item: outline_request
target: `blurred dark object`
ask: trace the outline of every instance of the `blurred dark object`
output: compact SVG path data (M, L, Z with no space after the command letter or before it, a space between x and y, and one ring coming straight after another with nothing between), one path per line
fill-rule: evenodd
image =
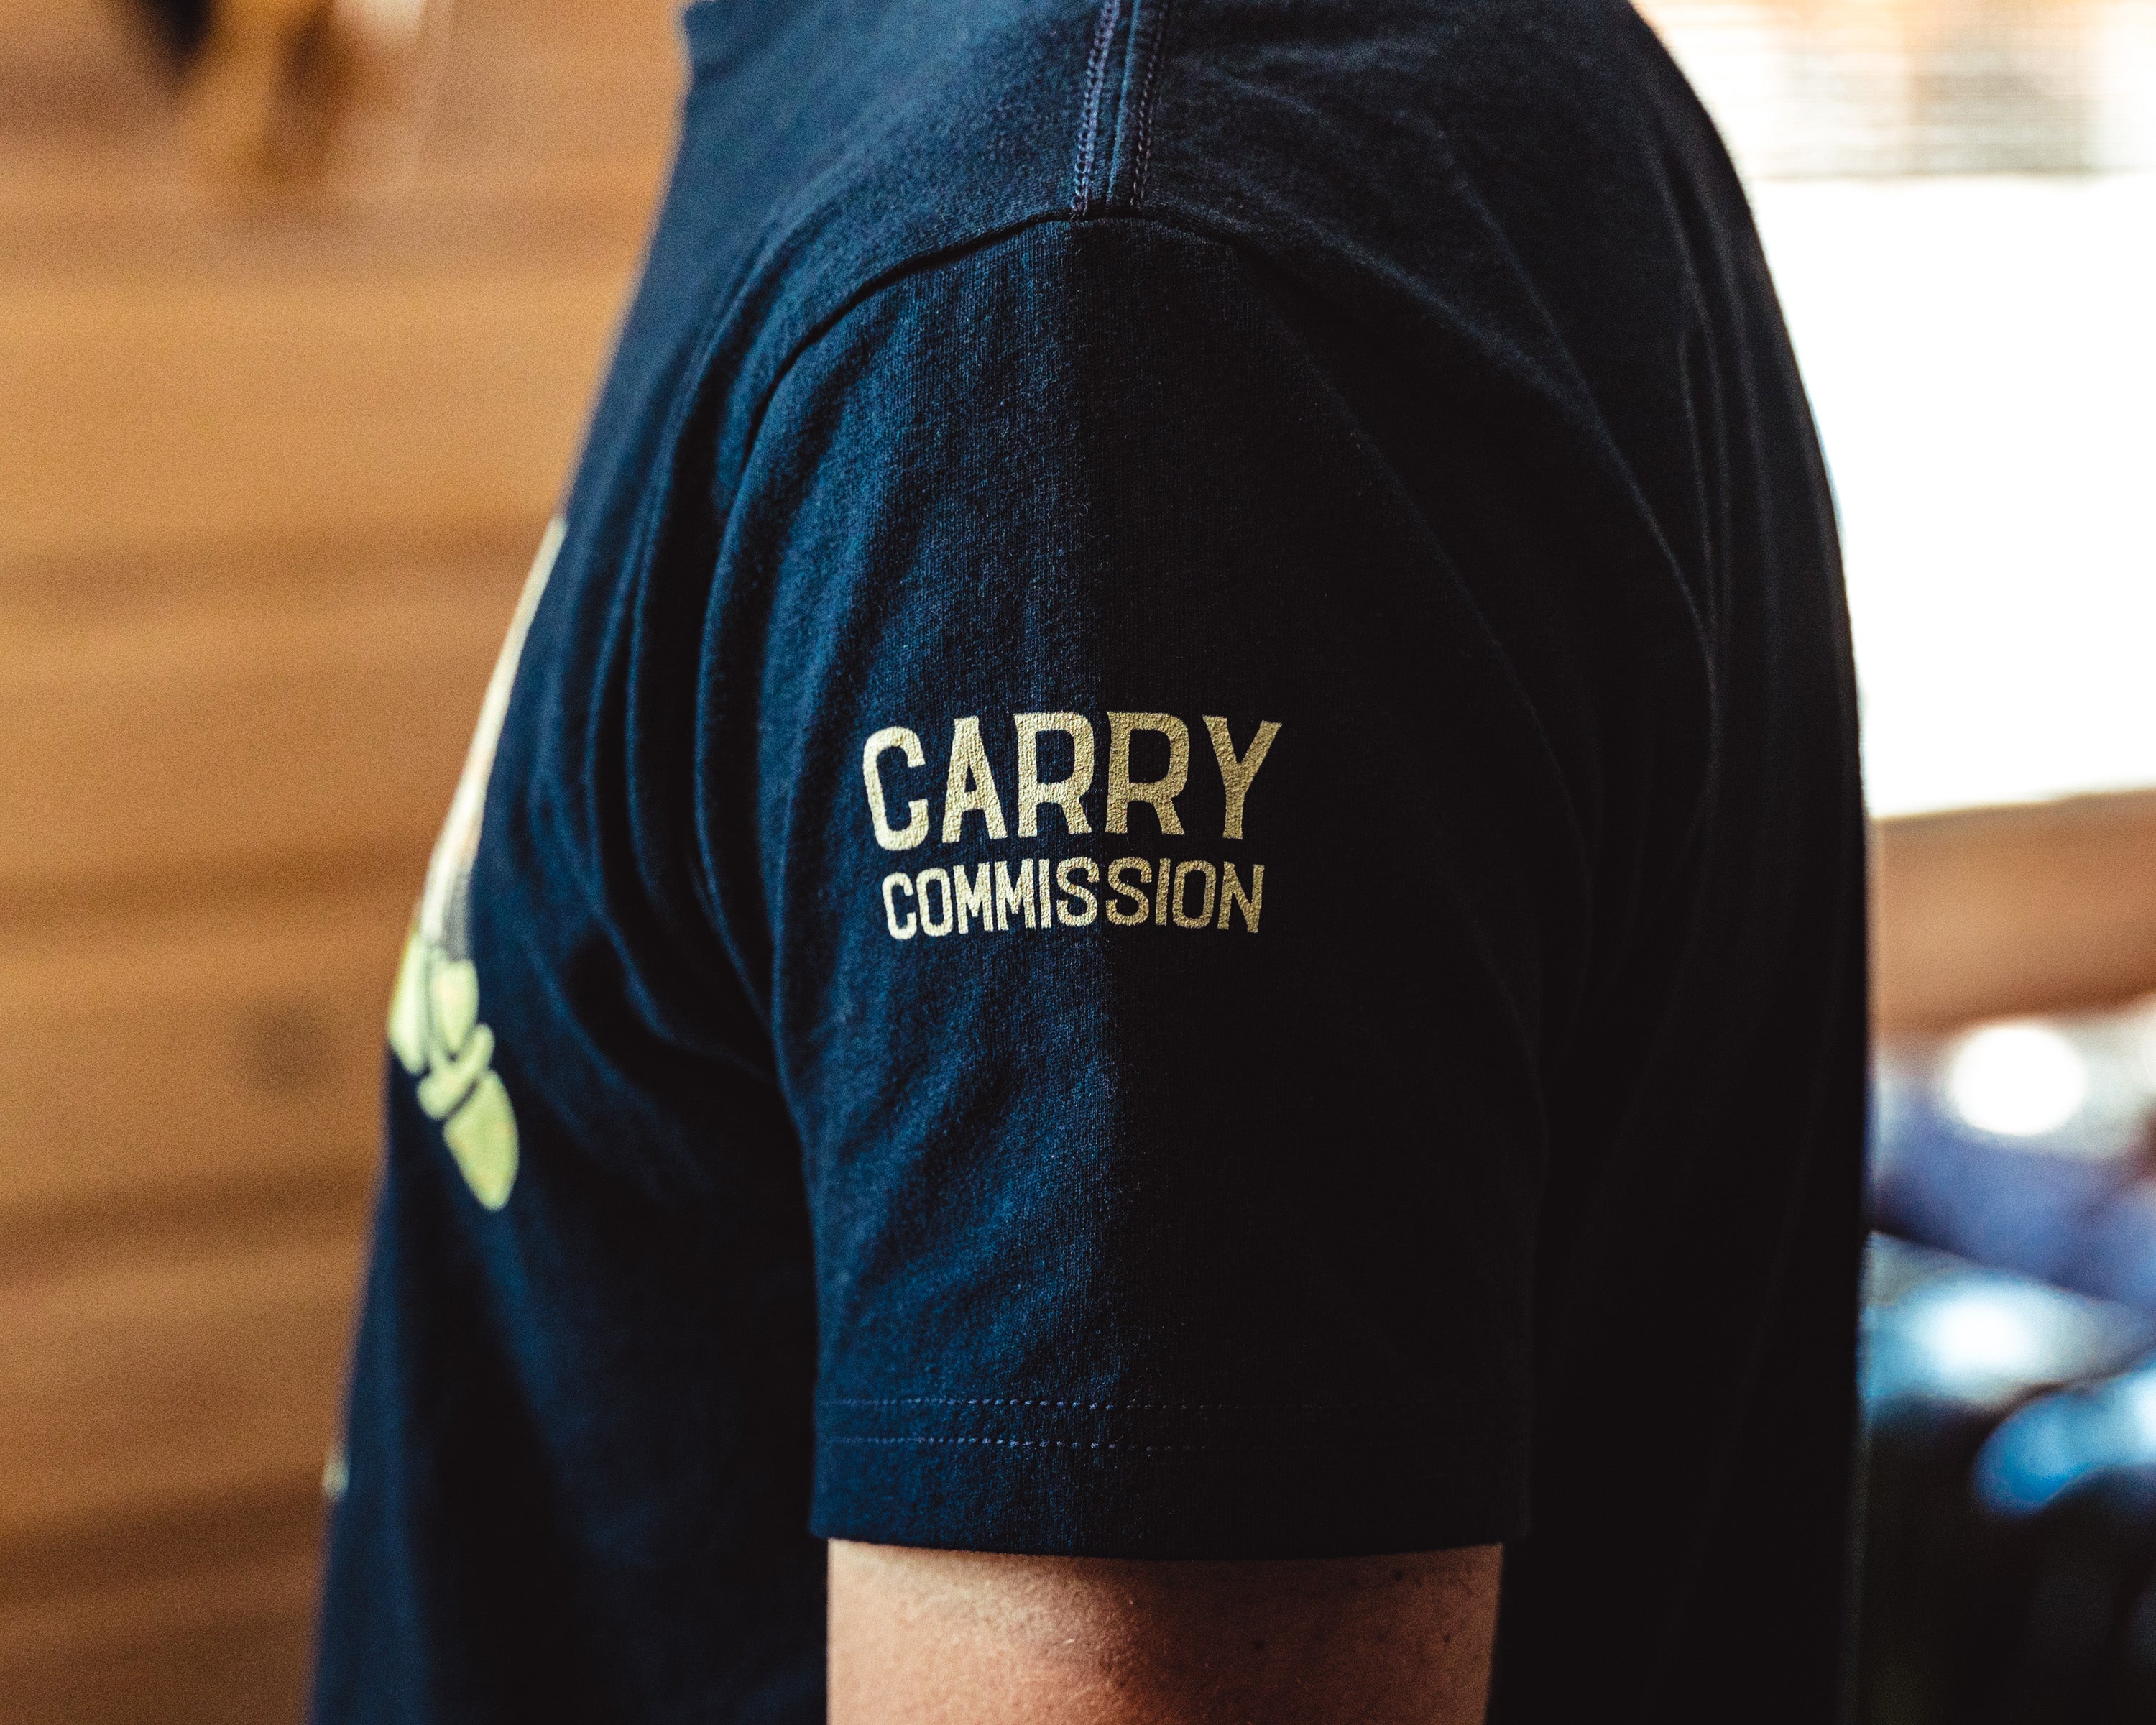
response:
M1866 1317L1866 1498L1861 1685L1865 1725L2121 1725L2156 1718L2156 1182L2149 1126L2156 1105L2156 1007L2143 1004L2106 1014L1991 1022L1945 1038L1891 1042L1879 1054L1875 1085L1873 1178L1876 1219Z
M156 33L177 61L185 64L199 49L207 35L213 0L136 0L143 11L148 14Z
M2146 1315L1881 1238L1875 1241L1866 1324L1867 1495L1861 1691L1865 1725L2125 1725L2156 1717L2156 1367L2145 1363L2156 1326Z
M256 193L331 186L341 191L367 190L395 180L409 162L424 117L449 13L447 0L128 0L144 14L176 70L190 136L203 166L227 188Z
M2054 1285L2156 1312L2156 1181L2151 1178L2148 1124L2156 1106L2156 1011L2143 1008L2113 1014L1992 1023L1941 1042L1892 1045L1881 1050L1875 1073L1874 1216L1892 1232L1987 1265L2041 1278Z

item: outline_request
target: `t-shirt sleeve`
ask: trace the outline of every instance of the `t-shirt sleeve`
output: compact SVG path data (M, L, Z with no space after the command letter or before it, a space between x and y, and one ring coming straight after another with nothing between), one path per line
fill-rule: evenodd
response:
M1545 1021L1568 983L1580 864L1562 785L1508 660L1430 515L1324 355L1326 321L1233 249L1139 220L1046 223L911 272L859 300L803 352L771 397L725 530L706 645L703 834L716 914L763 1009L804 1164L819 1316L812 1527L823 1536L910 1546L1148 1558L1343 1556L1503 1541L1526 1527L1533 1254L1543 1165Z

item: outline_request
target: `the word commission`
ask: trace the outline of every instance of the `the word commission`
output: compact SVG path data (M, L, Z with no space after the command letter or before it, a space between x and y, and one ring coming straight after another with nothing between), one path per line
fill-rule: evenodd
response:
M1112 926L1259 931L1262 910L1264 864L1129 855L1100 863L1094 857L1033 855L893 871L879 886L886 928L896 941L1026 928L1085 927L1101 918ZM1067 837L1094 831L1086 799L1094 793L1098 744L1092 720L1076 711L1014 713L1016 778L1009 814L975 715L955 720L944 767L939 827L927 797L907 794L929 762L921 737L906 726L886 726L867 737L862 752L862 777L875 839L885 851L904 852L929 843L933 831L947 846L975 837L1004 842L1045 838L1043 813L1052 811ZM1107 834L1127 834L1132 806L1146 805L1164 837L1185 834L1176 800L1188 785L1192 751L1189 726L1169 713L1108 711L1102 827ZM1239 751L1225 718L1203 718L1224 791L1223 839L1242 841L1251 787L1281 726L1263 721ZM1145 749L1157 765L1165 741L1165 771L1146 779L1132 776L1132 742L1142 735L1155 738ZM1066 770L1054 778L1044 773L1043 755Z

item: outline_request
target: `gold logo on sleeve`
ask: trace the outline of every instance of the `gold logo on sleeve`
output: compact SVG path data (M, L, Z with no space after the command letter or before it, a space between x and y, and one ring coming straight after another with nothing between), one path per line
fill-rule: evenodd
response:
M471 955L470 932L471 874L480 834L488 782L526 634L564 536L565 523L557 517L544 535L485 692L477 726L450 808L430 860L424 894L413 918L391 1003L388 1040L402 1065L417 1081L417 1101L428 1116L442 1123L444 1140L475 1198L490 1210L507 1203L519 1168L519 1139L515 1112L506 1086L492 1068L495 1033L479 1018L481 983Z

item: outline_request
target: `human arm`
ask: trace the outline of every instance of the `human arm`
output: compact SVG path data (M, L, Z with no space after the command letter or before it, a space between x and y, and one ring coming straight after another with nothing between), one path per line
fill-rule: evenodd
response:
M1499 1591L1500 1547L1348 1558L1233 1562L1070 1558L908 1549L834 1541L830 1547L830 1719L839 1725L1466 1725L1483 1718Z
M972 1672L1085 1697L1131 1692L1163 1718L1294 1704L1325 1647L1402 1650L1365 1717L1425 1717L1443 1678L1474 1702L1486 1667L1496 1544L1524 1530L1533 1203L1547 1148L1539 1065L1545 1006L1575 960L1578 859L1562 786L1507 655L1431 523L1455 520L1450 498L1396 474L1324 352L1353 337L1315 309L1306 333L1223 248L1147 227L1034 230L880 290L806 354L774 397L724 551L706 767L716 896L766 998L817 1239L819 1362L812 1530L835 1542L832 1654L839 1706L983 1707ZM1105 1574L1233 1583L1183 1599L1079 1585ZM1267 1664L1208 1651L1251 1615L1276 1614ZM1394 1587L1471 1560L1424 1555L1481 1548L1480 1591ZM1261 1581L1291 1574L1339 1584L1259 1601ZM1090 1650L1081 1666L1029 1665L1024 1647Z

